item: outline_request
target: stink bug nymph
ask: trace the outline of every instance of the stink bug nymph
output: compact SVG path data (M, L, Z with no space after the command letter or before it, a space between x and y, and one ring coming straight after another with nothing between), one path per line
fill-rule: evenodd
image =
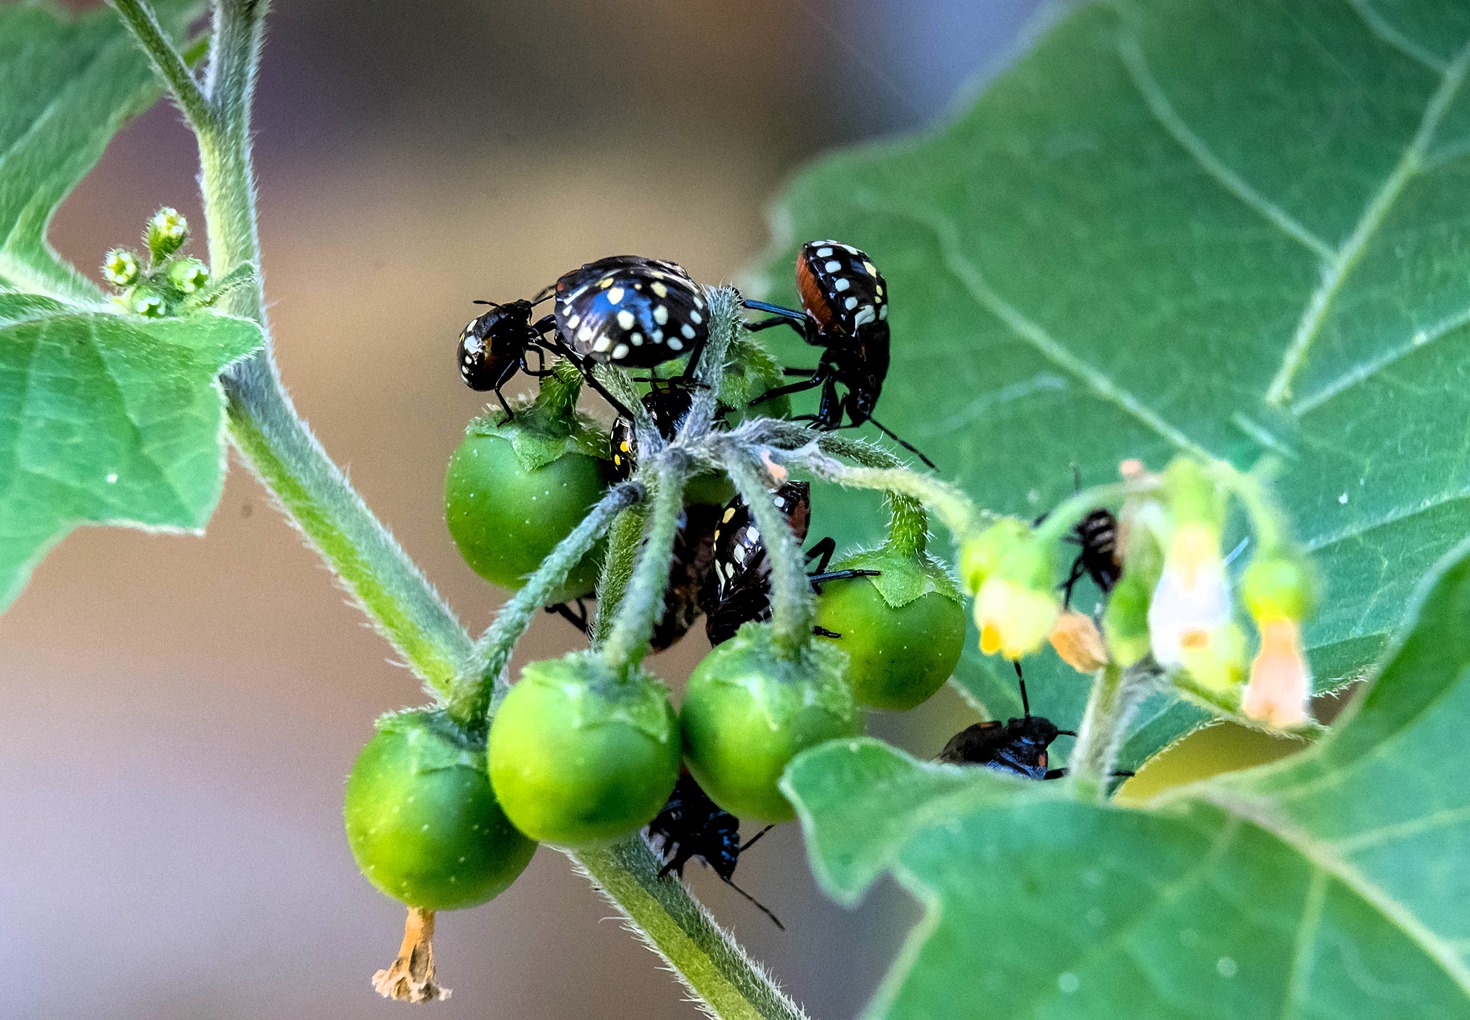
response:
M714 534L714 558L705 595L706 633L713 646L732 638L743 623L771 619L772 566L765 541L761 535L750 507L738 496L725 506ZM810 483L788 482L775 491L771 497L791 528L798 543L804 542L809 532L811 514ZM826 569L835 550L835 541L827 536L806 553L807 561L816 560L816 571L808 575L813 586L829 581L879 575L879 571L863 569L832 571ZM834 638L841 635L819 630L821 635Z
M704 290L676 263L634 256L613 256L590 263L562 276L554 286L554 317L561 344L579 359L624 367L647 368L691 353L691 372L709 336L708 308Z
M648 826L649 835L658 842L658 850L665 863L657 875L660 879L672 873L682 878L684 865L691 859L699 859L713 869L719 878L767 915L781 930L785 928L774 913L733 882L733 875L740 855L767 833L772 826L766 826L742 845L739 836L739 819L715 805L686 769L681 775L666 805Z
M491 306L490 310L470 321L460 335L457 352L459 369L463 380L472 389L478 391L493 390L509 417L514 417L501 390L519 370L538 378L546 374L541 335L550 325L549 319L532 324L533 303L523 299L503 304L486 301L475 302ZM527 361L528 351L536 351L539 369L532 371Z
M1069 607L1073 589L1082 576L1089 576L1105 597L1115 587L1121 575L1122 568L1119 555L1118 521L1113 512L1105 508L1097 508L1088 513L1067 537L1067 541L1080 547L1067 579L1063 584L1064 606Z
M804 243L796 261L796 280L803 308L799 311L752 300L743 302L747 308L772 313L773 317L750 325L752 331L786 323L808 343L824 350L814 370L787 369L785 374L809 376L805 380L774 389L754 400L755 405L779 396L822 387L818 414L806 417L823 430L858 426L868 421L933 468L927 457L872 417L888 371L890 356L887 283L869 256L855 247L831 239ZM848 392L841 398L836 388L840 382Z

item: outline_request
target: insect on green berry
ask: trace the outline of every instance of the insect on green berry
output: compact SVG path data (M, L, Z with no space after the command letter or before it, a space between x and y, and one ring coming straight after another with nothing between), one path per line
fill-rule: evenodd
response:
M485 745L437 711L412 711L384 717L357 759L346 784L344 819L350 849L365 877L383 893L412 907L433 910L452 910L484 904L512 884L532 858L536 845L510 824L497 801L485 769Z

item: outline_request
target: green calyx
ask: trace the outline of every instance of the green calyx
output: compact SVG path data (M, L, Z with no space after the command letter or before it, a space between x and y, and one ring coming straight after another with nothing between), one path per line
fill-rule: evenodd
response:
M580 376L565 378L567 368L576 373L575 367L564 361L557 364L554 374L544 379L537 395L512 398L509 402L513 416L508 417L503 408L495 407L470 422L465 432L471 436L498 436L509 440L525 470L530 471L546 466L567 454L577 454L605 461L610 461L606 428L590 416L575 410L575 404L580 388Z

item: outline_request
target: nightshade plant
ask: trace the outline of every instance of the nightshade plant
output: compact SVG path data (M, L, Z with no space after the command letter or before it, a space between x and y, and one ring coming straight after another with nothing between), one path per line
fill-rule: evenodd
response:
M410 909L400 958L374 980L385 996L434 999L433 911L480 904L515 880L541 838L558 843L717 1017L803 1016L661 864L638 830L659 810L684 761L717 803L755 819L800 818L814 871L830 896L851 903L886 872L919 897L928 912L868 1009L871 1016L1110 1015L1464 1015L1470 1002L1470 771L1459 730L1470 703L1469 399L1470 231L1463 211L1470 152L1470 7L1439 2L1127 0L1071 8L968 109L933 134L835 156L798 178L785 202L772 297L789 288L790 251L810 237L849 237L880 257L893 290L894 359L883 411L960 482L912 471L877 445L743 410L776 376L729 287L707 289L710 334L687 419L662 437L624 373L598 368L598 381L634 412L637 472L609 485L590 422L571 410L581 378L563 363L508 426L496 410L470 428L468 453L529 476L578 456L576 505L531 566L509 568L474 525L497 509L452 470L447 496L456 539L482 574L520 586L481 638L472 639L328 459L285 396L271 358L252 189L250 106L267 4L221 0L206 36L186 43L191 4L115 0L115 9L72 17L42 4L0 7L0 592L10 601L43 551L82 522L198 530L218 500L227 436L429 691L431 705L381 719L347 786L347 837L369 880ZM932 691L945 658L893 683L912 652L877 640L916 629L958 639L951 606L965 596L979 629L956 679L990 715L1016 714L1010 659L1023 659L1050 716L1079 725L1065 780L1048 783L924 760L860 735L859 703L906 709ZM748 624L699 665L677 718L662 682L643 669L686 497L731 484L750 507L771 558L771 621ZM199 142L207 256L187 254L188 226L167 208L151 219L140 251L97 242L105 289L59 259L44 240L47 220L120 126L167 88ZM1112 775L1220 717L1297 733L1312 745L1285 763L1186 786L1141 807L1112 801ZM820 480L825 519L870 540L871 491L888 494L887 540L844 560L882 570L813 595L798 542L767 493L791 476ZM1096 614L1061 610L1068 534L1099 506L1118 514L1122 575ZM512 648L543 606L581 593L596 573L598 606L588 651L510 671ZM1311 721L1308 697L1365 677L1371 684L1330 732ZM929 551L931 514L955 539L957 577ZM852 634L852 657L813 625ZM1073 463L1092 486L1067 495ZM579 773L567 748L598 757Z

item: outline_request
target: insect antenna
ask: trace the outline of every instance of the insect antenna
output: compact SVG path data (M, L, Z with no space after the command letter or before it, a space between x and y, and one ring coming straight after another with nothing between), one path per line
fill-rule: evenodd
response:
M763 828L742 845L738 849L737 853L742 853L759 840L774 827L774 823Z
M501 303L493 301L476 299L472 303L479 305L484 305L499 309L504 307Z
M1013 660L1013 665L1018 679L1023 705L1023 714L1026 719L1031 719L1031 714L1029 708L1029 701L1022 671L1019 660Z
M876 419L869 416L868 420L885 435L915 455L932 470L938 470L937 466L923 453L915 446L900 437L883 425Z
M731 880L725 877L724 882L764 913L780 930L785 931L785 926L771 910Z

